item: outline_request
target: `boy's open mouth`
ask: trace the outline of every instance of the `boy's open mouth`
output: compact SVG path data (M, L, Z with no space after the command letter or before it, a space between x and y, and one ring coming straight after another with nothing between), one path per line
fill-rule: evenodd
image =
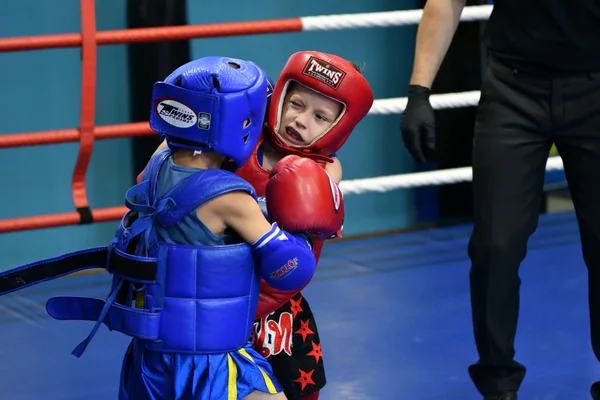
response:
M299 132L297 132L294 128L288 127L286 127L285 131L285 135L289 141L293 143L293 144L302 145L304 144L304 141L302 137Z

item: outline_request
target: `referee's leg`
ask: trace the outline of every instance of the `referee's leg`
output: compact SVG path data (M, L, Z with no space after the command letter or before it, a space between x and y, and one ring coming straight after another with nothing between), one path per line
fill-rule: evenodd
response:
M555 100L554 117L560 128L556 135L556 146L562 158L579 225L583 256L588 272L588 292L592 348L596 357L600 361L600 114L599 110L600 100L600 74L582 74L581 76L555 81L554 96ZM600 384L594 384L595 398L600 399Z
M531 81L499 63L492 60L484 78L481 101L476 121L473 154L474 225L469 246L469 254L472 263L470 275L472 316L475 340L480 360L468 369L476 388L485 396L517 391L525 375L525 367L514 360L514 342L519 311L520 289L519 267L526 254L528 237L535 231L541 206L546 162L552 142L549 137L548 106L548 85L540 81Z

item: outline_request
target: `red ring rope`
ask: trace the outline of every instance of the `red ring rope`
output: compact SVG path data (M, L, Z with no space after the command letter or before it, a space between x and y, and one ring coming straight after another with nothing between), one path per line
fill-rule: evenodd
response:
M82 32L78 33L8 38L0 38L0 52L20 51L53 48L82 47L82 86L80 120L80 128L0 135L0 148L53 144L79 141L79 152L72 179L72 195L76 211L72 212L0 220L0 233L88 223L119 220L128 209L122 206L93 210L89 209L85 184L85 177L93 149L94 140L149 135L153 134L147 122L143 122L101 126L95 126L96 56L98 45L183 40L197 38L272 33L294 32L303 30L301 18L186 26L129 29L108 31L96 31L94 0L80 0Z
M24 133L0 135L0 149L5 148L31 146L74 142L79 140L79 129L73 129L55 130L47 131ZM150 128L148 122L137 122L137 123L97 126L93 128L95 139L104 139L152 135L154 133Z
M192 25L168 27L141 28L95 32L96 44L101 45L163 41L185 40L197 38L216 37L256 34L293 32L302 31L302 23L300 18L226 23L199 25ZM67 34L32 36L0 39L0 51L4 52L53 48L79 47L82 43L82 34L71 33Z

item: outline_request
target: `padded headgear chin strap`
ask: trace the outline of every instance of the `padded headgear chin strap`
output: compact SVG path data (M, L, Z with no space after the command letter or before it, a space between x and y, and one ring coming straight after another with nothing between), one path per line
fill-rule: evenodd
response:
M338 151L346 141L359 121L367 115L374 101L374 97L370 86L362 74L348 61L335 55L314 51L302 51L293 54L288 60L276 82L268 111L267 124L267 133L274 146L286 154L295 154L321 161L332 162L330 155ZM344 108L338 118L327 131L311 143L307 145L291 145L285 142L279 133L279 125L287 88L292 80L343 104Z

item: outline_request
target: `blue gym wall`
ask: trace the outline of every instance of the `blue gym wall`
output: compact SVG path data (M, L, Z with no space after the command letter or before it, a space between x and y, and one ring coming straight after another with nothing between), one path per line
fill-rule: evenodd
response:
M290 53L300 50L313 49L334 53L367 66L364 73L371 84L376 98L404 97L413 59L415 26L395 28L372 28L334 31L293 33L192 40L192 58L220 54L255 60L275 79ZM41 50L0 54L1 95L0 100L0 134L71 128L78 127L81 71L80 49ZM77 143L0 150L0 219L73 211L70 182L78 151ZM262 0L259 7L256 2L233 0L220 7L216 1L188 0L188 23L195 24L286 18L301 16L386 11L418 8L415 0L350 0L345 2L321 1L288 2ZM367 116L339 154L344 166L344 179L354 179L409 172L413 171L413 163L403 147L399 130L399 115ZM0 270L84 247L104 245L112 236L117 222L0 234ZM126 139L96 141L86 180L90 205L95 208L123 205L123 194L129 186L134 172L131 166L131 141ZM80 32L79 0L61 0L61 6L42 0L21 0L4 7L0 16L0 37ZM414 203L411 190L403 190L384 194L366 194L346 197L345 235L351 235L403 228L414 225ZM125 45L99 46L96 116L97 125L129 122L128 73ZM122 0L96 0L97 30L126 29L126 2Z

